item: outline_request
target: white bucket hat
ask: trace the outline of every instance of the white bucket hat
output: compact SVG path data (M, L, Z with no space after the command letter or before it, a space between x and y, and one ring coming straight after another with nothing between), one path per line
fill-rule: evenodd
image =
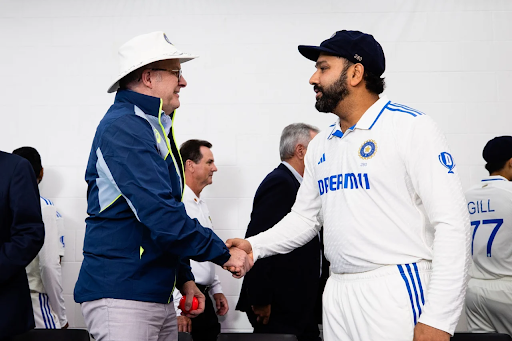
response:
M131 72L143 66L157 61L171 59L179 59L180 63L186 62L198 57L190 54L179 51L168 39L164 32L159 31L137 36L127 42L119 48L120 68L119 74L116 78L115 82L111 85L107 91L109 93L116 92L119 88L119 81Z

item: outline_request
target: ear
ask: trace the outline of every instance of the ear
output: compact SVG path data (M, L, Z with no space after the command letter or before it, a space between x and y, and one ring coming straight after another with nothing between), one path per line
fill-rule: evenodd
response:
M42 181L44 174L44 168L41 168L40 172L37 178L38 182L38 183Z
M364 67L361 63L357 63L355 64L349 68L348 77L350 85L354 87L362 83L364 76ZM349 70L352 69L351 71Z
M151 70L147 69L145 70L144 70L141 76L142 83L147 87L151 89L153 88L151 77Z
M297 144L295 148L295 154L300 160L304 159L306 152L306 148L301 144Z
M193 168L194 162L192 160L188 159L185 162L185 166L186 170L187 170L193 173L194 171L194 166Z

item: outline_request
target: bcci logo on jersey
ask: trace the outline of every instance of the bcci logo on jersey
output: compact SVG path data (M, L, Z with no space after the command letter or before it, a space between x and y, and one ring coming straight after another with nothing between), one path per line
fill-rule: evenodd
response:
M372 158L375 154L377 150L377 145L375 141L373 140L368 140L363 143L360 148L359 153L359 157L360 157L365 160Z
M438 157L441 164L448 169L448 173L450 174L454 174L453 170L455 166L455 165L452 155L447 152L442 152Z

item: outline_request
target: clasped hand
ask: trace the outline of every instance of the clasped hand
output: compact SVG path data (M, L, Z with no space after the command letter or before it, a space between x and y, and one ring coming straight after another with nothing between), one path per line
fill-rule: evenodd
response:
M252 267L254 263L252 248L251 244L247 241L243 239L236 238L234 239L229 239L226 243L226 245L229 249L231 257L223 266L224 269L230 271L234 278L240 278L244 276Z

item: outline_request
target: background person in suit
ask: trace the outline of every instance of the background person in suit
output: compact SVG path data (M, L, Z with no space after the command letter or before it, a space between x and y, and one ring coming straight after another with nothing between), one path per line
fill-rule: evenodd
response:
M0 151L0 288L0 307L5 308L0 310L0 340L7 340L11 337L22 333L35 327L27 276L24 268L35 258L42 246L44 241L44 231L39 200L39 193L34 172L29 162L21 157Z
M245 311L256 333L287 333L296 335L300 341L319 339L319 329L315 318L316 294L319 286L320 274L320 239L316 237L305 245L288 254L274 256L260 260L245 277L236 309ZM318 128L302 123L296 123L285 127L282 133L280 143L280 155L282 163L265 178L258 188L254 199L251 219L245 237L251 237L270 228L291 211L304 173L304 159L309 142L318 132Z

